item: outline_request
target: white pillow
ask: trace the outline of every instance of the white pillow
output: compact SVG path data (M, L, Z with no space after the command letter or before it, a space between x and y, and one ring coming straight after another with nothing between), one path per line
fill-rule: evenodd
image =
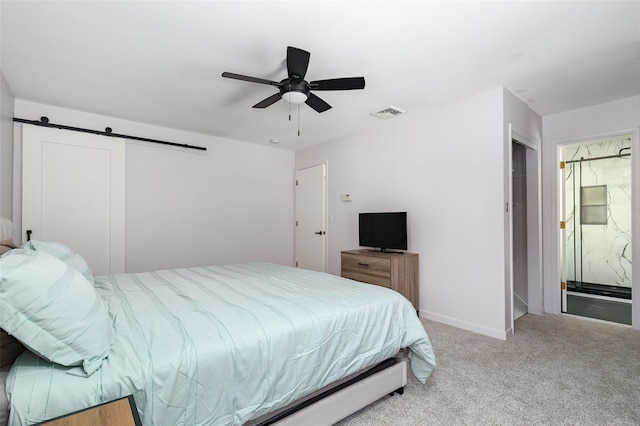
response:
M56 241L50 241L30 240L21 247L46 253L53 256L78 270L86 279L93 283L94 279L91 268L83 257L64 244Z
M47 253L25 249L14 249L0 257L0 327L12 335L33 352L52 362L67 366L81 366L86 374L90 375L100 367L103 360L108 354L114 337L113 322L102 300L92 284L83 277L77 270Z

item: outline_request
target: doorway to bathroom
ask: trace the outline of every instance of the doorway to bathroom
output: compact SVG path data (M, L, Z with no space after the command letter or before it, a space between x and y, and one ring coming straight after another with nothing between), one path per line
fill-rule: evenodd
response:
M632 276L631 229L632 214L631 205L631 134L562 147L563 201L562 243L563 249L562 312L590 318L631 325Z

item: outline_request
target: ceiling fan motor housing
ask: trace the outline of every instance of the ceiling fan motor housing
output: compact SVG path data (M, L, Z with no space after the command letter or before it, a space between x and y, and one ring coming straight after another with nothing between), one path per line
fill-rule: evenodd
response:
M305 96L301 103L305 101L309 96L310 92L306 81L302 80L297 82L287 82L283 83L279 90L281 95L285 101L291 102L289 96L285 96L286 93L293 92L301 93ZM291 97L294 99L297 97Z

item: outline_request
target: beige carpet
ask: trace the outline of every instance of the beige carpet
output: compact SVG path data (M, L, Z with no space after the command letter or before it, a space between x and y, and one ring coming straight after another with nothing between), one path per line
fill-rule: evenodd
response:
M430 321L422 320L433 344L438 365L426 385L422 385L411 375L403 396L386 397L339 423L343 426L376 425L640 425L640 332L625 327L560 315L535 315L527 314L516 321L516 334L506 342Z

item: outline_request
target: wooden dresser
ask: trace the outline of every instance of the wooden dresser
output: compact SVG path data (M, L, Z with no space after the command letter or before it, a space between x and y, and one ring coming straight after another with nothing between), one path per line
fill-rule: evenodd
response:
M341 276L346 278L390 288L400 293L412 303L415 309L419 311L419 290L418 271L419 265L418 254L410 253L392 253L374 252L366 250L341 251Z

